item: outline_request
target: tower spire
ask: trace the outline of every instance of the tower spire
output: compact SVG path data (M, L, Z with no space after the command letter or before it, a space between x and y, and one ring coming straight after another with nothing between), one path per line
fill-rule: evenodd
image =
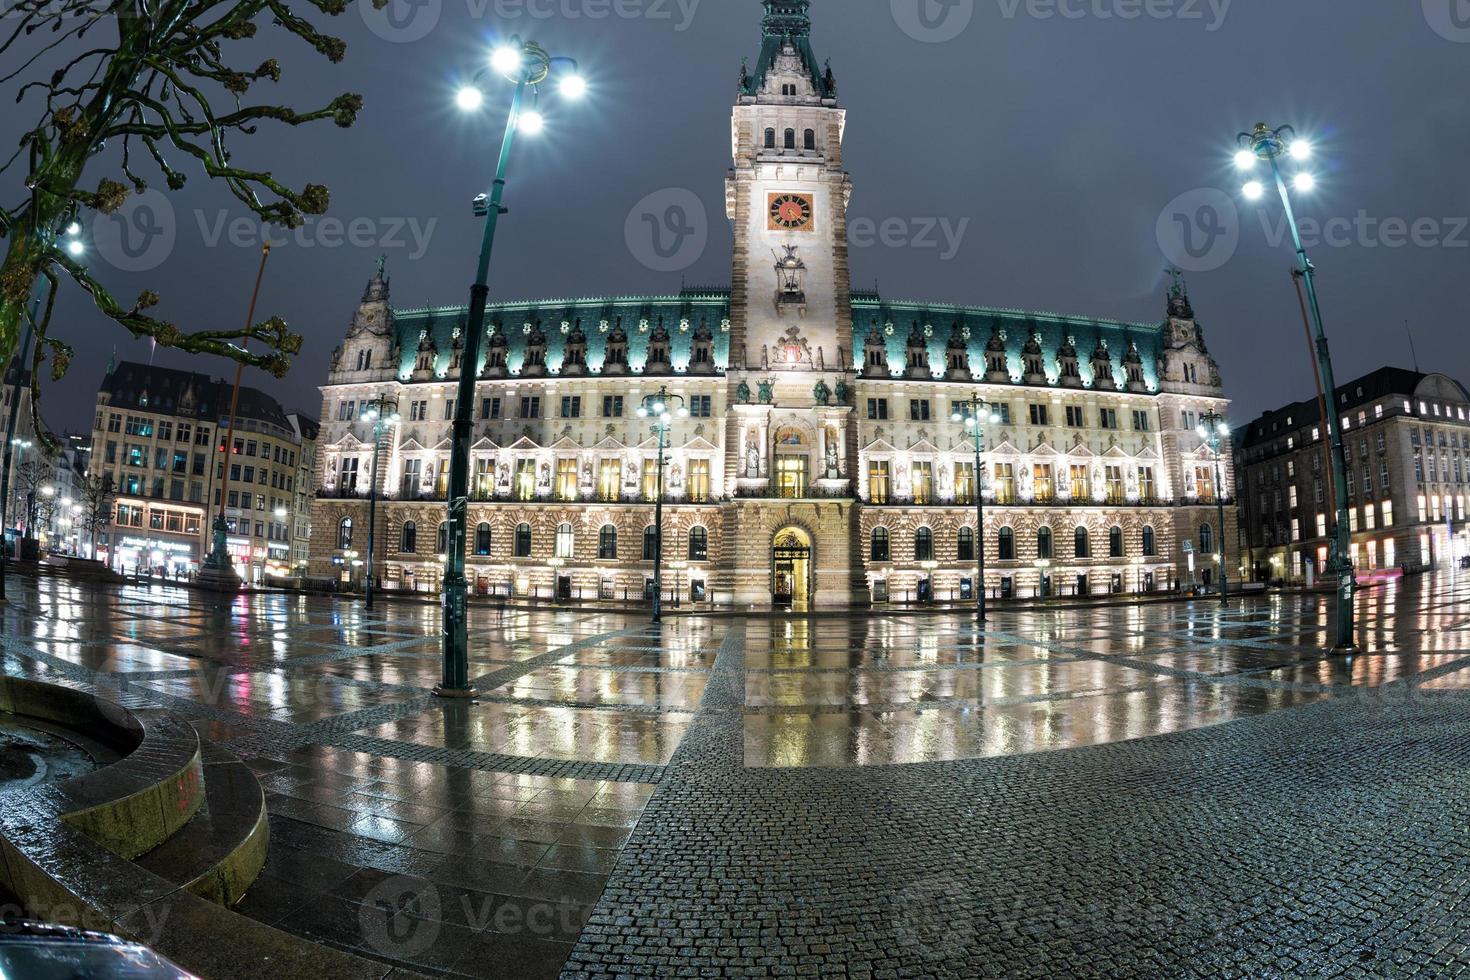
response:
M835 98L836 82L829 65L824 69L818 62L811 46L810 0L762 0L765 13L762 19L762 48L753 72L743 65L741 75L741 95L751 97L758 96L762 91L767 75L784 51L792 48L800 59L818 97L825 100Z

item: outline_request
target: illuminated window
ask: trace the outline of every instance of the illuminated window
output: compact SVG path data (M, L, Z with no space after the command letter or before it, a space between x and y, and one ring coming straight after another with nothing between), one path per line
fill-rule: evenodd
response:
M620 498L621 464L618 459L603 459L599 465L598 492L598 499L603 502L615 502Z
M781 455L777 457L777 492L782 499L799 499L806 495L807 483L807 456Z
M933 496L933 470L932 463L926 462L914 463L912 468L913 488L913 499L915 504L928 504L932 502Z
M1037 502L1050 502L1054 497L1053 470L1051 464L1033 464L1034 498Z
M960 504L970 504L974 503L975 485L974 463L957 463L955 469L955 503Z
M575 458L558 459L557 466L556 491L558 499L565 501L575 501L578 496L578 485L577 462Z
M690 460L688 472L688 499L694 503L704 503L710 499L710 461L702 459Z
M1000 504L1013 504L1016 499L1016 489L1013 463L1001 463L994 466L995 474L994 490L996 502Z
M1072 499L1081 501L1090 499L1090 479L1087 465L1071 465L1070 470L1070 490ZM1038 500L1040 498L1038 490Z
M868 499L870 503L880 505L889 503L890 491L890 469L888 461L870 461L868 465Z
M657 458L645 458L643 462L642 475L642 495L645 501L653 502L657 499L659 487L659 470Z
M574 557L574 550L575 542L573 525L569 523L560 523L557 528L555 542L555 557L563 559L570 559Z
M516 499L520 501L530 501L534 499L536 486L535 461L531 459L522 459L517 461L514 488Z

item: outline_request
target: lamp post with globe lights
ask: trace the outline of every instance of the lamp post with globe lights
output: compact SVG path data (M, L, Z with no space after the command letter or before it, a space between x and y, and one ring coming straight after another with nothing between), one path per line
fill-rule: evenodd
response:
M1215 494L1218 511L1219 531L1219 548L1217 555L1220 583L1220 600L1222 605L1228 605L1228 581L1226 559L1226 543L1228 539L1225 522L1223 470L1221 464L1222 439L1229 435L1229 427L1223 417L1212 411L1200 415L1197 433L1213 453L1215 474Z
M952 415L952 420L957 423L962 422L973 438L975 456L973 490L975 497L977 523L975 543L978 569L977 584L977 621L984 624L987 620L985 570L985 535L983 519L983 480L984 464L982 459L984 427L986 423L994 424L1000 422L1000 416L991 405L980 397L977 392L967 403L959 403Z
M374 570L376 515L379 480L379 461L382 437L385 426L397 426L401 420L395 403L390 403L385 397L381 396L366 406L362 413L361 420L373 424L373 456L372 460L366 559L365 606L368 610L374 609Z
M505 210L502 204L510 155L518 131L534 137L545 129L545 119L537 109L540 87L555 76L562 96L574 100L586 94L586 86L573 59L553 57L538 44L515 37L493 50L488 63L455 97L460 110L473 113L483 106L486 94L480 83L492 75L515 84L489 201L476 200L475 211L486 219L475 280L472 287L456 401L448 486L447 548L443 592L443 674L436 696L463 699L476 696L468 677L467 625L468 584L465 573L465 556L471 434L473 429L473 407L488 296L488 275L498 220ZM531 108L525 107L529 91Z
M1333 543L1332 568L1338 576L1334 650L1342 654L1357 653L1354 604L1357 584L1351 556L1345 453L1341 422L1334 406L1336 388L1328 342L1315 282L1315 268L1304 246L1281 161L1284 156L1302 165L1313 157L1313 144L1299 137L1290 125L1273 129L1263 122L1250 131L1239 134L1235 165L1244 172L1252 172L1265 163L1278 190L1298 258L1315 335L1321 385L1327 400L1325 422L1329 438L1337 519ZM1316 188L1316 178L1309 170L1301 169L1292 178L1292 188L1303 194ZM1266 195L1265 183L1251 178L1242 189L1247 200L1259 201Z
M639 418L653 418L653 429L658 437L658 448L655 511L655 536L654 559L655 569L652 622L657 625L662 622L662 556L663 532L662 511L664 492L664 456L673 417L688 418L689 412L682 397L669 394L666 387L661 387L658 393L646 396L637 412Z

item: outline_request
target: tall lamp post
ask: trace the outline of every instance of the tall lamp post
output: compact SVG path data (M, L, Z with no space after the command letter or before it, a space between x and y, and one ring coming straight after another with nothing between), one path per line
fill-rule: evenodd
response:
M1197 433L1213 453L1215 473L1215 493L1218 511L1219 538L1218 566L1220 582L1220 600L1222 605L1228 605L1228 585L1226 545L1228 537L1225 524L1223 471L1221 464L1222 438L1229 435L1229 429L1223 417L1212 411L1200 415Z
M960 403L952 415L952 421L963 423L972 436L975 454L973 489L975 498L977 522L975 543L978 570L976 591L977 595L977 622L987 622L985 570L985 539L983 513L983 435L985 423L999 423L999 414L977 393L966 403Z
M1315 283L1315 270L1302 241L1290 195L1280 162L1284 155L1304 164L1314 153L1310 141L1299 138L1290 125L1273 129L1261 122L1252 131L1239 134L1235 165L1243 171L1255 171L1263 161L1268 165L1285 211L1286 222L1292 234L1315 333L1320 380L1328 402L1325 421L1329 436L1337 518L1333 544L1332 566L1339 576L1334 651L1345 654L1357 653L1354 603L1357 584L1351 558L1345 451L1340 419L1334 407L1336 390L1329 347ZM1297 192L1308 193L1317 185L1312 173L1304 169L1294 175L1292 185ZM1242 188L1246 199L1258 202L1267 191L1262 182L1253 178Z
M365 606L368 611L374 609L375 549L376 510L379 481L379 459L384 426L397 426L402 419L396 409L396 402L389 402L386 396L380 396L366 407L362 413L362 420L372 424L374 432L367 541L365 589Z
M690 415L682 397L669 394L666 387L661 387L659 392L645 397L637 413L641 418L653 418L653 429L658 437L658 447L655 516L655 572L652 617L652 623L657 624L662 623L662 556L663 532L662 511L664 492L664 462L668 437L674 416L685 418Z
M488 68L482 70L456 95L459 108L467 112L478 110L485 101L479 84L490 72L515 84L489 201L477 197L475 213L486 218L475 281L472 287L456 401L448 489L447 549L443 590L443 622L442 629L443 673L435 694L447 698L473 698L476 693L468 681L467 620L468 585L465 574L466 525L469 490L470 443L473 427L473 406L488 297L488 274L499 217L506 211L502 205L510 155L518 130L533 136L544 130L544 118L534 109L524 108L529 89L534 106L541 84L550 78L555 64L569 67L559 80L560 93L569 98L579 98L587 89L572 59L551 57L540 45L516 37L493 51Z

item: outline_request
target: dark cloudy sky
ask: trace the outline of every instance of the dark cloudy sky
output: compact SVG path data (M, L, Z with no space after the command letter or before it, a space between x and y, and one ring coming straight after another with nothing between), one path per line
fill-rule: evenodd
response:
M1421 364L1470 381L1466 286L1470 262L1469 4L1464 0L971 0L815 0L814 48L832 62L849 115L845 159L855 183L851 219L890 234L866 236L852 254L854 286L879 285L886 296L1154 321L1162 317L1166 264L1189 260L1191 293L1241 420L1312 391L1278 203L1244 204L1230 161L1235 133L1261 119L1294 125L1317 139L1319 192L1301 201L1303 217L1327 226L1313 252L1341 381L1388 363L1410 366L1404 322L1412 323ZM452 93L497 35L517 31L582 62L594 96L576 107L547 98L548 132L517 150L492 278L495 299L675 292L681 284L727 284L731 235L723 211L723 179L729 164L729 113L741 59L759 50L758 0L417 0L394 0L395 21L371 20L356 2L329 26L348 41L348 59L337 67L268 27L240 60L254 64L267 49L287 70L275 96L305 107L343 90L361 92L367 105L355 129L270 127L236 143L240 165L269 168L289 183L327 182L341 227L314 225L271 257L260 315L282 314L307 340L294 372L283 382L252 375L290 408L319 412L318 385L380 251L386 254L399 306L465 302L480 234L468 202L488 186L501 128L495 111L468 118L453 110ZM134 216L131 257L105 228L92 254L102 279L126 297L150 287L163 295L161 313L192 329L242 322L259 241L225 191L198 177L161 212ZM46 399L53 426L84 429L108 355L146 360L150 350L111 327L71 291L58 331L80 349L70 377ZM708 216L708 243L681 273L652 270L648 246L624 234L635 205L685 189L697 196ZM34 117L34 102L17 109L9 91L0 103L0 135L8 145ZM159 352L158 362L226 374L231 365ZM147 250L136 232L146 225L166 232ZM17 198L20 177L4 175L6 200Z

